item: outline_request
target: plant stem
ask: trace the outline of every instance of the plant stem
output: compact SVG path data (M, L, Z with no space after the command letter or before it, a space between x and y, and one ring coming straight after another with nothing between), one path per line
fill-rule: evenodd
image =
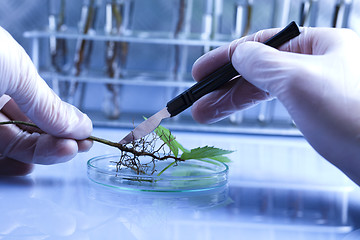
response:
M157 176L159 176L165 171L176 163L176 161L175 161L171 163L158 173Z
M110 146L115 147L122 151L131 153L135 155L136 156L149 156L157 160L160 160L173 159L177 161L184 161L183 159L170 155L166 155L161 157L155 154L150 152L140 151L135 151L137 150L131 147L128 147L125 145L115 142L93 136L91 136L86 139L94 141ZM19 125L23 125L33 127L39 129L40 129L38 126L32 123L21 121L3 121L5 122L0 122L0 125L12 124Z

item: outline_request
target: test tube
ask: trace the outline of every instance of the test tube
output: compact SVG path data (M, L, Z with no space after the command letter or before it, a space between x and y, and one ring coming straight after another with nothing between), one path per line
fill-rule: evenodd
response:
M291 0L274 0L273 7L273 13L272 26L275 27L282 27L286 25L288 23L289 19L290 10L291 4Z
M184 0L179 0L178 5L178 13L176 14L177 18L176 23L174 34L174 38L178 38L179 34L180 34L184 27L185 17L186 5L186 1ZM181 62L180 50L181 46L179 45L175 45L174 48L174 55L173 74L173 78L176 82L178 80L179 70Z
M223 0L214 0L213 18L213 22L212 27L213 25L212 34L212 39L216 39L216 34L221 33L222 16L223 10Z
M59 11L61 11L62 7L64 1L54 0L49 0L49 15L48 17L49 31L53 33L54 32L58 31L59 26L61 19L58 18L61 16L61 15ZM50 36L49 40L50 48L50 53L53 60L53 56L55 56L57 51L57 47L56 40L57 40L55 36Z
M104 102L103 107L104 105L104 111L108 118L115 119L119 117L120 113L120 109L117 97L118 93L117 88L114 84L106 84L107 93L106 93ZM116 62L115 62L117 47L117 42L111 41L105 41L106 47L105 52L106 72L109 78L113 78L115 74L115 69L114 69ZM113 8L115 3L111 0L107 0L105 7L105 23L104 30L105 34L110 36L118 31L119 27L115 21L115 27L114 25Z
M66 43L65 39L59 39L52 35L50 35L49 40L49 44L51 59L51 65L52 71L59 73L63 71L63 68L66 63ZM55 33L63 29L65 25L65 0L51 0L48 2L49 6L49 14L48 19L49 29L50 33ZM61 97L61 93L60 84L57 78L55 76L52 80L52 87L55 92Z
M123 77L123 70L126 61L128 48L128 43L124 42L110 41L106 41L106 52L105 56L106 66L106 71L109 78L119 78ZM107 35L121 35L123 30L125 8L125 1L113 0L108 0L106 4L105 11L105 25L104 30ZM106 84L107 91L107 95L104 104L104 109L106 114L108 118L113 119L119 118L121 110L120 109L120 85L116 84Z
M72 76L78 77L85 68L89 65L90 61L90 57L92 50L92 41L83 39L84 38L79 37L77 41L74 60L74 65L72 71ZM81 16L79 24L79 34L83 34L85 35L89 33L94 27L96 17L96 13L98 9L98 4L100 3L95 3L95 0L84 0L81 12ZM72 79L70 83L68 97L68 103L74 104L75 99L75 94L79 84L75 79ZM80 95L81 102L83 98Z
M96 16L97 7L95 4L94 0L85 0L82 9L81 14L81 18L79 24L79 34L83 34L85 35L89 33L94 27L95 20ZM75 76L79 76L81 72L81 68L83 63L84 63L85 58L83 57L89 55L89 51L91 48L90 46L92 41L86 40L80 37L79 38L77 42L75 55L74 62L74 74Z
M305 0L303 1L302 1L300 9L300 17L299 24L300 26L304 26L315 27L317 24L317 19L319 7L319 3L318 0Z
M130 33L131 32L132 20L133 11L134 7L134 3L133 0L118 0L117 7L114 5L114 10L118 9L115 11L114 18L117 19L118 28L119 28L117 32L118 35L125 35ZM129 47L129 43L127 42L119 42L116 44L120 45L119 50L118 59L119 57L119 62L116 73L115 72L115 77L123 77L125 73L126 64L128 56ZM121 21L118 20L121 19Z
M203 19L203 31L201 37L204 40L211 40L216 38L218 33L222 32L221 31L222 14L223 10L223 0L207 0L205 3ZM205 44L204 47L204 53L205 53L211 50L211 44Z
M186 38L190 34L191 30L191 24L192 12L193 0L177 0L177 8L175 8L175 12L174 16L176 16L175 23L175 27L173 35L174 38L179 38L180 34L184 36L180 39ZM186 72L186 66L188 58L188 46L179 44L174 45L172 72L171 73L171 79L175 81L184 81L184 75ZM167 93L170 98L172 98L176 96L185 90L183 87L179 87L175 88L169 88ZM178 121L180 116L176 116L171 120Z
M238 1L234 3L234 18L233 16L234 21L233 25L232 36L234 38L239 38L243 36L248 35L250 30L252 13L252 0L238 0Z
M232 27L232 38L236 39L246 35L249 34L251 24L252 8L252 0L239 0L234 3L233 29ZM231 123L235 124L239 124L243 122L244 116L244 111L240 111L230 115L229 119Z
M335 5L333 17L332 22L332 27L337 28L346 28L348 27L349 17L352 5L353 0L337 0L336 4Z
M186 0L184 21L183 32L184 36L187 37L191 32L191 26L192 12L193 0ZM186 66L188 58L188 46L184 45L183 47L182 45L182 53L180 66L179 71L180 76L182 76L186 71Z
M273 8L274 12L272 22L273 27L281 27L287 24L289 16L291 1L289 0L274 0L273 4ZM276 101L274 99L273 101L260 103L260 107L259 112L257 117L259 122L264 124L267 123L271 122L273 119L275 109L276 105ZM311 10L310 9L311 1L305 1L302 6L305 13L304 14Z
M261 103L260 106L259 112L257 117L259 122L263 124L268 123L270 123L273 119L275 109L276 101L277 100L272 100L270 101Z
M231 123L236 124L241 124L243 122L244 118L244 113L243 111L239 111L239 112L234 113L229 116L229 119Z
M131 29L132 23L133 17L132 19L134 8L134 0L122 0L123 10L123 20L120 28L120 32L125 35L127 35L131 33Z
M211 38L213 26L212 27L213 23L212 18L214 17L212 16L213 8L214 3L213 0L206 0L204 9L205 9L203 17L202 28L203 32L202 30L201 38L206 41L210 40ZM203 49L204 53L208 52L210 50L210 46L207 44L206 44Z

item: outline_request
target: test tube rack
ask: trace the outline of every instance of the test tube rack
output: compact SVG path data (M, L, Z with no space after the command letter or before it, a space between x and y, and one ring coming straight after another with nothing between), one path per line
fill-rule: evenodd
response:
M352 0L329 0L325 1L311 0L233 0L229 1L219 0L174 0L170 1L156 0L154 4L143 0L85 0L81 3L76 3L65 0L49 0L49 25L44 29L25 32L24 36L31 41L31 57L40 74L63 99L77 106L91 117L96 126L127 127L131 128L147 116L162 108L165 103L180 92L194 84L191 75L191 65L196 59L209 50L228 43L232 40L264 28L281 27L293 19L301 25L310 26L351 27ZM302 136L278 99L260 104L254 108L237 113L218 123L210 125L201 125L194 122L188 111L162 124L174 130L194 130L198 131L297 136ZM77 16L69 16L69 7L79 8Z

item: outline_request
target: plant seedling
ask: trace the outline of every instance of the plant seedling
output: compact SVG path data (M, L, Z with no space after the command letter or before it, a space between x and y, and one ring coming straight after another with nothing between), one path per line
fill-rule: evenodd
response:
M153 133L140 139L133 141L126 145L93 136L90 136L88 139L114 147L118 148L120 151L119 161L116 161L117 172L124 168L131 169L138 175L152 175L156 173L156 163L160 161L169 160L173 160L171 163L159 172L156 174L159 176L165 171L172 166L176 166L179 162L191 159L208 162L211 160L215 160L221 162L230 162L230 159L226 155L234 152L230 150L225 150L210 146L199 147L189 150L179 143L169 129L162 126L158 126ZM23 125L38 128L35 124L21 121L8 121L4 122L0 122L0 125L10 124ZM150 159L144 162L144 158Z

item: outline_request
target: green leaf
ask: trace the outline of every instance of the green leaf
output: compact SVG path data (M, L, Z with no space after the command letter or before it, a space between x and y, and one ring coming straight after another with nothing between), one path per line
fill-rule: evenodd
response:
M225 156L214 156L216 157L211 157L210 159L225 163L228 163L232 161L227 157Z
M190 159L197 159L212 158L232 153L234 151L225 150L213 147L206 146L204 147L192 149L191 150L190 152L184 152L181 156L181 158L185 160Z
M222 166L219 164L221 163L217 161L213 161L213 159L209 158L205 158L201 159L195 159L199 161L205 162L219 166Z
M210 159L225 163L232 161L227 157L222 155L230 154L234 151L219 149L221 148L209 147L210 146L201 147L189 150L184 147L176 140L174 135L172 135L170 130L160 125L153 131L160 137L160 139L169 147L171 152L173 153L176 158L179 154L179 148L182 152L181 159L186 160L191 159L195 159L199 160L206 161L206 159ZM166 167L160 174L167 169ZM144 117L145 121L148 118Z
M177 157L179 152L179 149L184 152L188 151L178 142L168 129L160 125L154 130L157 135L161 138L161 140L165 142L170 149L176 158Z
M170 130L160 125L159 125L154 131L160 138L170 149L170 150L174 155L176 157L178 156L179 150L179 149L183 151L184 152L189 151L183 147L180 143L176 141L174 136L171 134ZM144 119L147 120L147 118L143 116Z

